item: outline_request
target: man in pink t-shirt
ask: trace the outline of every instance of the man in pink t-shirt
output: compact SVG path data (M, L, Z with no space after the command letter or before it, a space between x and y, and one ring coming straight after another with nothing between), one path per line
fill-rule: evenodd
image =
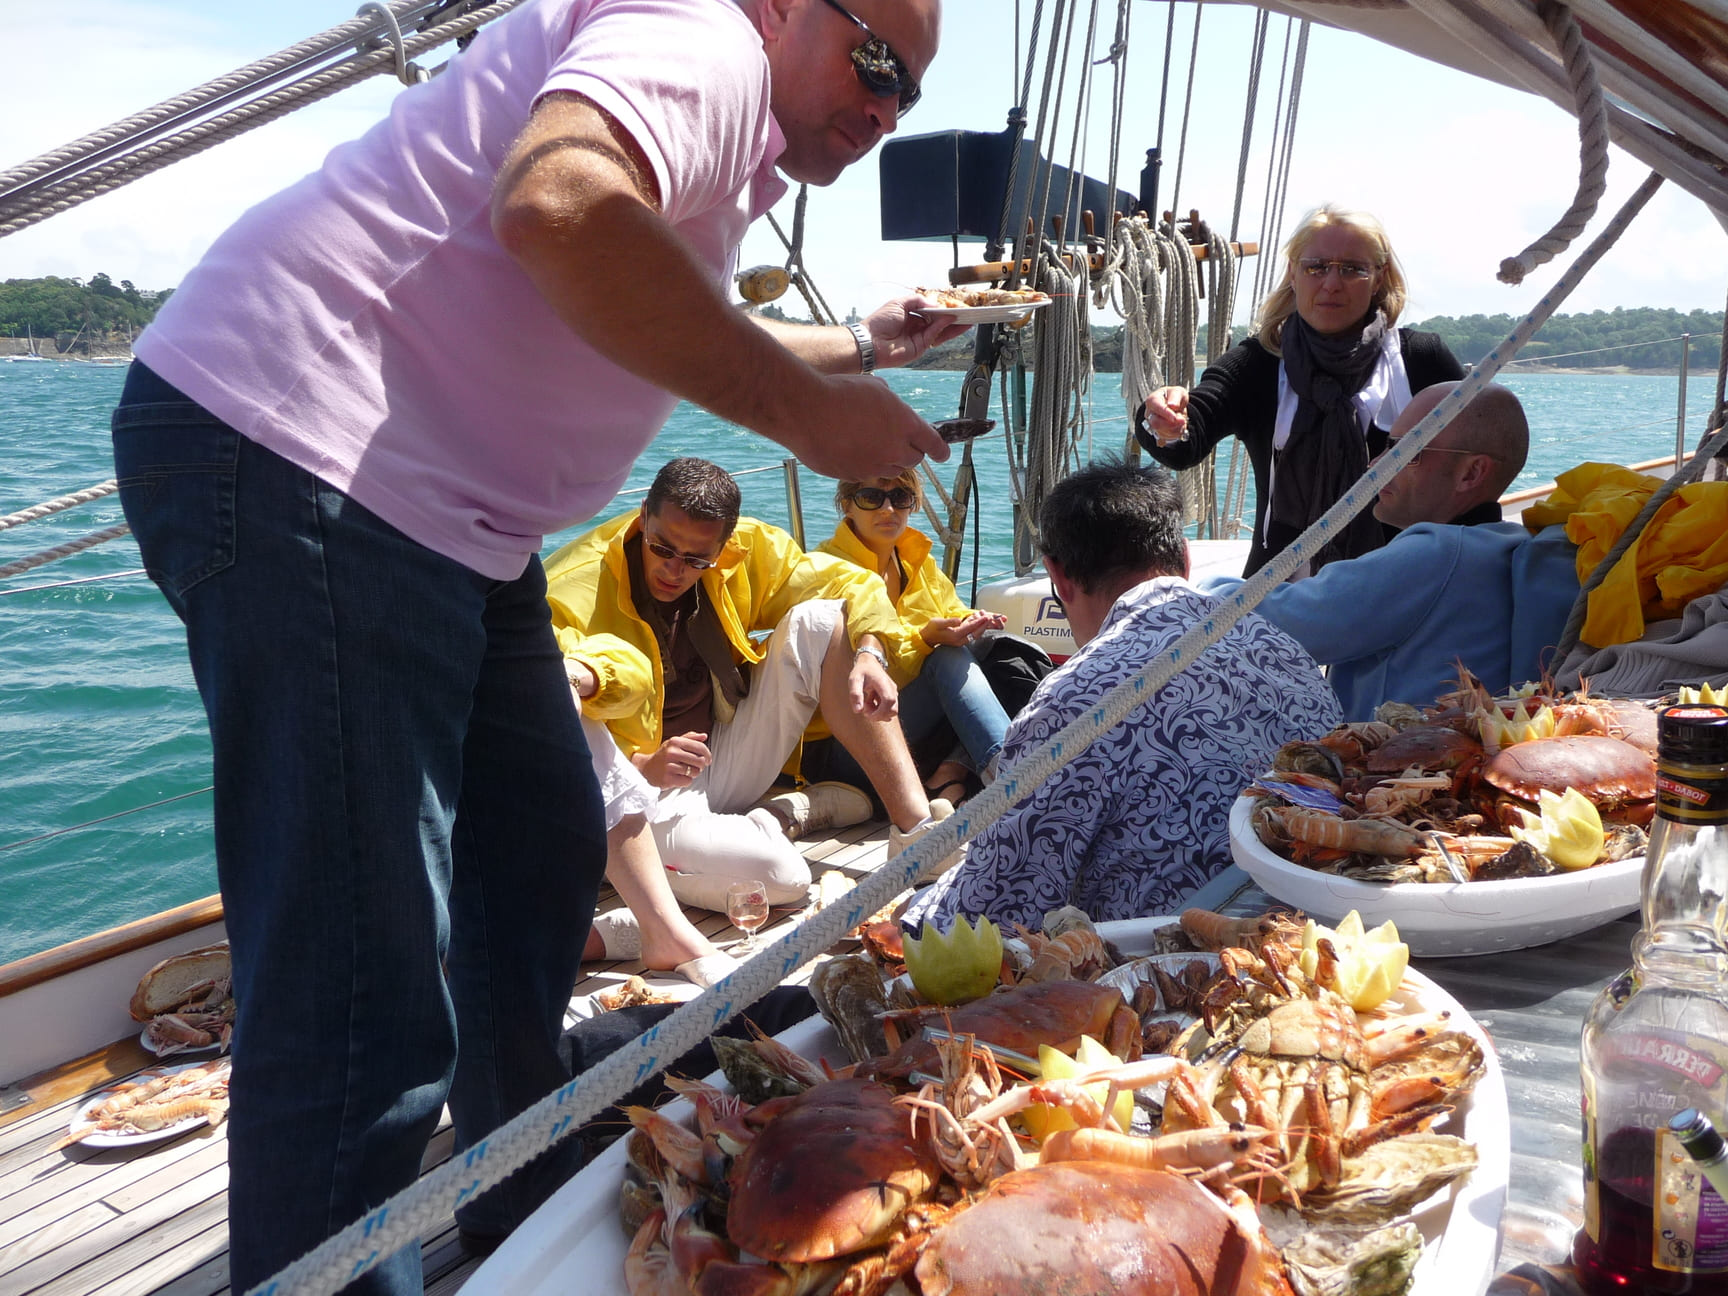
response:
M946 448L923 420L862 370L907 362L949 334L890 302L857 329L766 327L731 306L726 291L745 229L796 180L825 185L895 128L937 48L936 0L533 0L490 27L435 80L400 94L387 119L222 234L143 337L113 424L122 499L149 571L181 617L213 739L216 848L239 1002L229 1131L231 1279L237 1290L259 1282L411 1181L446 1097L464 1148L566 1080L556 1042L606 857L599 795L548 618L541 538L603 508L680 397L774 439L818 471L856 479L890 475ZM508 1232L573 1166L555 1153L457 1211L465 1239L484 1247ZM418 1291L419 1259L409 1247L364 1274L351 1290Z

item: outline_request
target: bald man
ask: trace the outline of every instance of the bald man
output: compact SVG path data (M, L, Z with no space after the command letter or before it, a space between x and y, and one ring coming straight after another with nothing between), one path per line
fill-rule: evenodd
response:
M1328 565L1310 579L1280 585L1255 610L1294 637L1323 665L1348 720L1368 720L1386 700L1428 705L1451 684L1460 660L1490 689L1498 692L1540 674L1543 651L1557 643L1578 589L1574 549L1558 525L1533 536L1519 523L1502 521L1498 499L1522 469L1528 452L1528 426L1518 398L1506 388L1491 384L1383 488L1373 509L1376 517L1400 531L1382 550ZM1389 435L1394 445L1459 384L1445 383L1421 390L1399 416ZM1243 583L1232 577L1201 582L1207 593L1223 594Z

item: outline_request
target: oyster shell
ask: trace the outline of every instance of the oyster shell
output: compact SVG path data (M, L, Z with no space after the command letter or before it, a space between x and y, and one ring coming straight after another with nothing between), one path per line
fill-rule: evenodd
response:
M1401 1296L1410 1289L1424 1241L1416 1224L1406 1221L1382 1227L1312 1226L1295 1212L1283 1207L1267 1207L1259 1212L1268 1236L1279 1249L1292 1287L1298 1296Z
M890 1051L879 1015L888 1009L886 990L877 964L868 955L854 954L833 958L819 965L812 974L809 988L820 1012L834 1030L854 1063L885 1054Z

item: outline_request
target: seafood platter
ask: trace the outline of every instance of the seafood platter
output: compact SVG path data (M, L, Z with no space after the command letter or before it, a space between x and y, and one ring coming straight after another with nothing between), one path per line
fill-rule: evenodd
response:
M229 948L226 941L172 956L154 965L142 976L128 1006L134 1020L145 1023L139 1038L142 1046L159 1058L182 1052L226 1051L235 1015Z
M1052 299L1045 293L1034 289L956 288L935 289L919 288L916 293L932 304L920 310L921 314L938 315L968 324L1004 323L1017 327L1028 321L1034 311L1049 305Z
M1579 933L1635 909L1655 794L1655 711L1642 702L1563 695L1530 687L1512 698L1493 698L1469 677L1426 712L1397 703L1382 707L1375 722L1344 724L1316 741L1287 744L1232 808L1230 835L1234 859L1269 895L1331 921L1354 909L1372 923L1390 919L1418 956L1450 956L1528 948Z
M681 1098L659 1110L628 1109L632 1129L568 1183L470 1278L469 1293L626 1290L637 1296L730 1291L958 1296L1074 1292L1468 1296L1485 1291L1496 1261L1510 1152L1505 1089L1490 1041L1455 1001L1414 971L1397 940L1344 923L1335 932L1279 914L1239 920L1191 910L1181 920L1107 924L1108 940L1074 909L1046 916L1043 934L1003 940L988 923L904 942L891 922L861 928L864 950L823 962L810 984L821 1012L773 1039L715 1040L724 1071L704 1081L669 1080ZM995 955L994 989L946 1008L920 1001L933 986L952 993Z
M57 1148L79 1143L90 1148L119 1148L153 1143L176 1137L204 1124L219 1125L226 1116L229 1063L227 1059L147 1068L126 1082L102 1091L79 1106Z

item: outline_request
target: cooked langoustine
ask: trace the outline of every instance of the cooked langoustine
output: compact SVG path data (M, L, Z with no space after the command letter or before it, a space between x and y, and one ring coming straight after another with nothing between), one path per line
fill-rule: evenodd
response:
M104 1101L90 1108L54 1147L66 1147L97 1133L146 1133L162 1130L200 1117L214 1126L222 1123L227 1113L228 1062L222 1061L116 1087Z

